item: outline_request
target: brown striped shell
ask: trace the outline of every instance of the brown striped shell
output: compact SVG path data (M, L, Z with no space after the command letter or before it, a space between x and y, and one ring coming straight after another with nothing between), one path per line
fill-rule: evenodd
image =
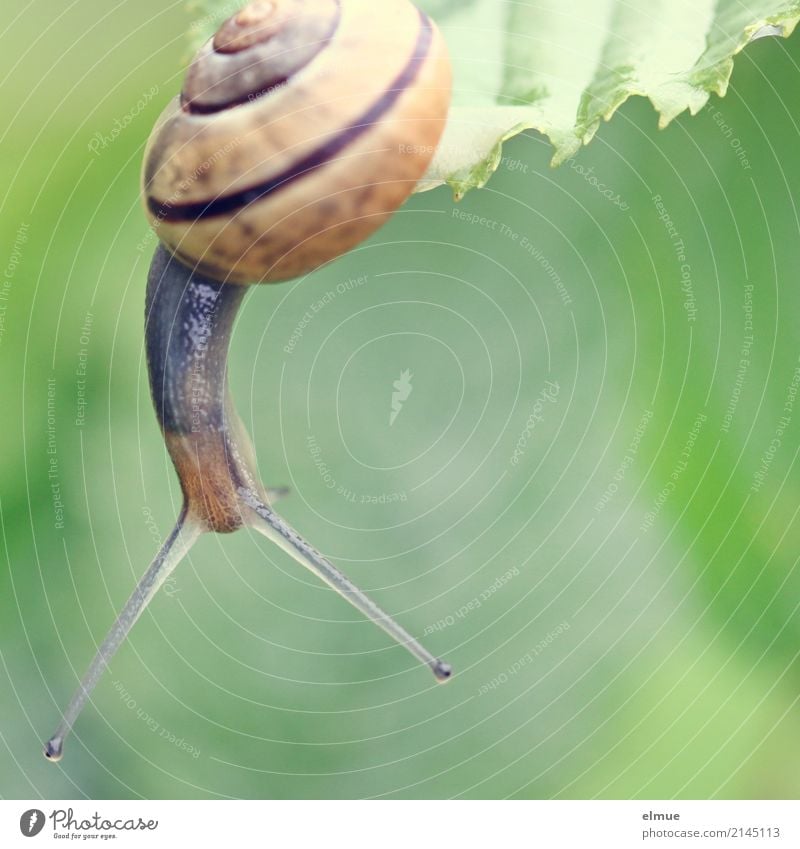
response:
M144 159L143 187L147 213L158 236L177 257L205 275L230 283L272 282L299 276L342 254L369 236L403 203L425 171L443 131L450 99L450 67L443 39L432 21L407 0L257 0L226 21L191 63L181 95L168 105L153 131Z

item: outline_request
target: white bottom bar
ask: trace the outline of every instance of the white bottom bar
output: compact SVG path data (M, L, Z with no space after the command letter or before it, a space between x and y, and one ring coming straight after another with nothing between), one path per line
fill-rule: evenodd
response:
M747 801L632 802L628 801L366 801L40 801L0 802L0 847L79 843L165 847L321 847L325 849L411 849L415 847L455 847L459 849L570 848L654 846L715 847L800 847L800 806L797 802Z

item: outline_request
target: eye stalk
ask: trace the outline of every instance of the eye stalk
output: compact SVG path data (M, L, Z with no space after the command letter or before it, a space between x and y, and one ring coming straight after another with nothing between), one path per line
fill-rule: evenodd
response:
M253 446L231 398L226 374L230 335L245 292L244 283L278 281L306 273L344 253L372 233L404 202L426 169L444 127L450 96L450 69L444 44L434 24L406 0L257 0L232 17L201 50L189 70L182 95L170 105L156 126L146 152L143 179L147 213L163 244L157 248L148 277L145 316L147 360L153 404L185 501L176 524L102 643L43 753L50 761L61 759L64 741L110 661L156 592L203 533L229 533L245 527L258 531L329 585L431 670L440 683L450 678L452 668L427 650L273 510L273 503L285 491L264 487L258 474Z

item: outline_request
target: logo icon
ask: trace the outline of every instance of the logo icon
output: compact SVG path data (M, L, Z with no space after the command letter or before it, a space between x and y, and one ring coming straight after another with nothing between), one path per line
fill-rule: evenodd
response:
M32 837L38 835L44 826L45 822L45 815L40 809L31 809L24 812L20 818L20 829L22 834L28 837Z
M389 424L393 425L402 408L403 404L409 397L413 388L411 382L413 374L407 369L401 372L399 379L393 382L394 392L392 393L391 410Z

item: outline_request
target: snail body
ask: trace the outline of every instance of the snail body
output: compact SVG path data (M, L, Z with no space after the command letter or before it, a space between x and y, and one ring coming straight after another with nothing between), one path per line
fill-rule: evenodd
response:
M203 532L228 533L246 526L263 534L334 589L430 669L440 682L449 679L451 667L431 654L273 510L272 502L283 492L265 487L258 477L253 446L233 403L226 378L230 333L248 283L273 282L304 274L339 256L373 233L407 198L427 168L445 125L450 93L450 68L444 43L434 24L407 0L255 0L223 24L190 65L181 95L169 104L155 126L145 153L142 190L146 212L161 242L152 261L146 293L145 335L152 400L165 442L181 483L184 501L177 523L110 629L44 750L48 760L60 760L65 739L108 663L154 595Z
M273 282L304 274L355 246L373 232L403 203L427 168L444 127L450 95L450 69L442 38L430 19L405 0L275 0L253 4L233 18L201 50L190 67L182 93L170 103L157 124L146 151L143 178L147 213L161 241L180 259L210 278L233 283Z

